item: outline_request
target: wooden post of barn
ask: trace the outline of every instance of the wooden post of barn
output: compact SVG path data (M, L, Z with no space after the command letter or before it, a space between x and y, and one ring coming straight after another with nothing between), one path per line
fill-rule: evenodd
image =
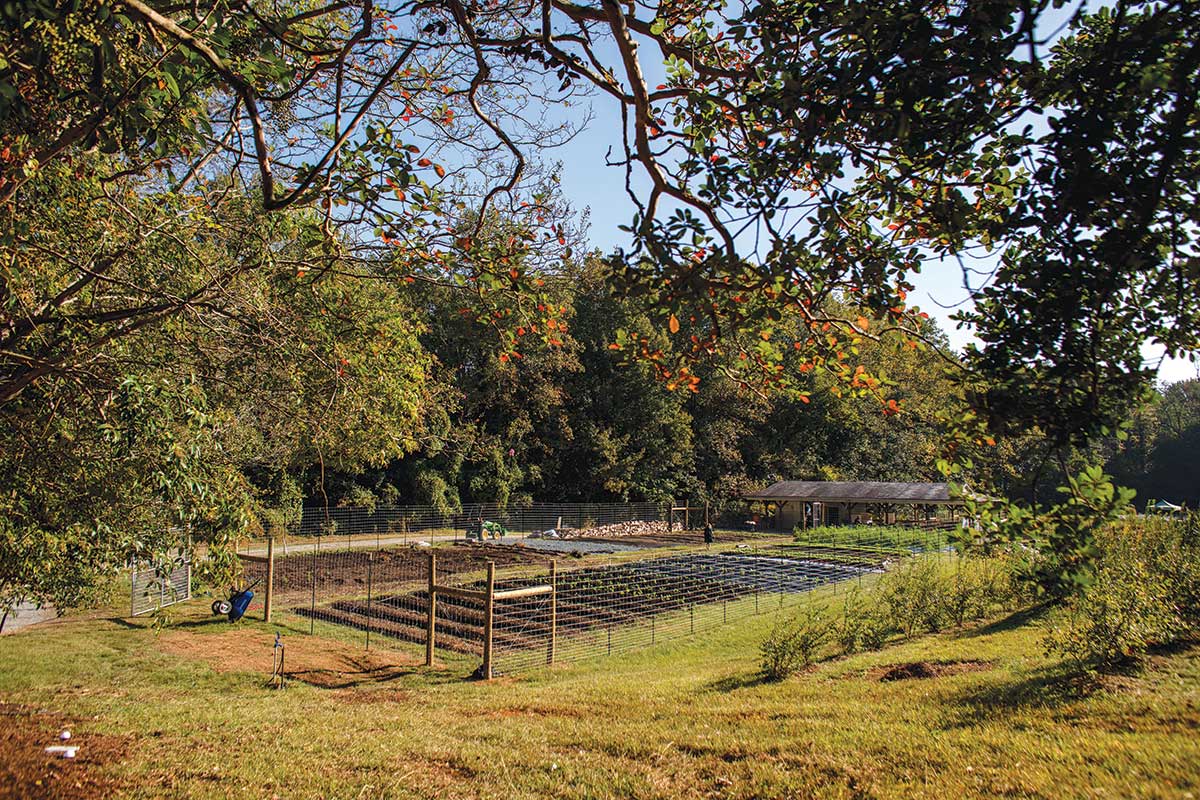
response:
M549 622L549 635L547 661L548 665L553 665L555 661L556 651L557 617L557 560L552 560L550 566L550 584L551 588L550 597Z
M493 676L493 643L494 621L495 565L493 561L489 561L487 565L486 594L484 602L484 628L482 678L489 681Z
M710 505L709 501L705 501L704 514L704 522L706 527L711 524L710 513Z
M434 658L437 605L435 586L436 582L436 555L430 551L429 556L427 621L426 630L426 651L425 666L432 666Z
M272 615L273 595L274 563L274 536L269 536L267 540L267 557L266 582L264 604L264 621L270 624Z

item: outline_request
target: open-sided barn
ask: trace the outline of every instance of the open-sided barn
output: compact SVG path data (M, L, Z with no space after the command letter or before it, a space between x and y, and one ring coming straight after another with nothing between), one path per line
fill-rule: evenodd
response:
M798 525L805 527L860 523L888 524L903 519L917 522L932 521L944 517L951 521L961 501L951 497L948 484L931 482L813 481L780 481L761 491L743 496L746 501L763 503L772 528L791 529Z

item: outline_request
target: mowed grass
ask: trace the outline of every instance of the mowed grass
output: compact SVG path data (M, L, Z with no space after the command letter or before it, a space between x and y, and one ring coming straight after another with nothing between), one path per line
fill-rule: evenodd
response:
M76 717L75 741L86 750L89 733L124 737L126 758L102 767L131 797L432 798L559 798L1048 797L1188 797L1200 793L1200 649L1155 656L1142 672L1089 685L1042 652L1043 615L1021 614L980 627L929 636L869 654L825 662L809 672L775 684L758 678L757 646L785 609L637 653L482 683L465 680L471 661L433 670L401 663L418 650L400 648L397 666L332 690L294 681L285 692L265 688L275 625L216 622L199 602L185 609L161 636L147 625L115 619L68 620L0 639L0 699ZM880 682L883 666L918 661L988 661L987 668L933 678ZM219 653L226 671L215 670L210 655ZM285 629L285 641L298 642L303 634ZM345 648L348 642L331 639L316 644Z

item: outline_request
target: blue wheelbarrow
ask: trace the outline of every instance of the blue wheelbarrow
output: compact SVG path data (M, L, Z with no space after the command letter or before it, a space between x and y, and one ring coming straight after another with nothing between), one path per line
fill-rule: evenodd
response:
M212 605L212 612L217 615L226 615L231 623L243 617L254 596L253 587L257 585L261 579L257 579L246 587L240 590L231 587L228 600L215 600Z

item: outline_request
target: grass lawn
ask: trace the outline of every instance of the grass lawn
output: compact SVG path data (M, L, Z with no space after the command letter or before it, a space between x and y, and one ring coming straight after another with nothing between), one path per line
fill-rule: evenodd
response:
M326 798L574 798L995 797L1200 797L1200 648L1153 657L1143 672L1087 686L1042 653L1042 618L1020 615L968 630L929 636L873 653L829 662L781 683L762 682L757 675L757 645L784 611L740 621L688 640L621 656L485 683L464 681L475 661L454 662L432 672L415 665L417 649L364 650L355 642L285 632L294 679L286 691L266 689L275 625L216 622L199 601L184 608L161 634L144 622L92 617L40 626L0 639L0 720L8 729L7 744L0 745L0 797L76 796ZM932 678L880 681L888 666L915 661L971 662ZM51 760L40 752L62 726L70 726L81 752L75 761Z

